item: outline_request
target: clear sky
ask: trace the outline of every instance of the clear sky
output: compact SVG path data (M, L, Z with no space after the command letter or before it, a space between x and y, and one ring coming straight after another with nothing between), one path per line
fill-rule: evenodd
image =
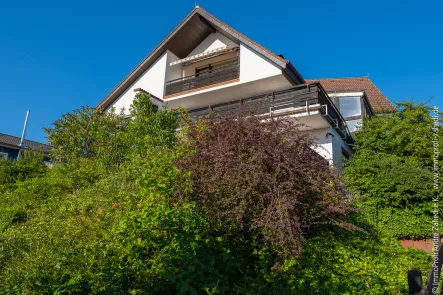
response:
M116 1L112 0L100 1L89 0L59 1L0 0L0 132L20 136L26 111L30 108L31 112L27 138L32 140L46 141L43 127L49 125L62 114L84 105L94 106L115 86L195 7L195 0L165 1ZM395 1L391 0L351 1L239 1L227 0L221 1L199 0L197 4L242 33L276 53L281 53L292 62L304 78L352 77L369 75L371 79L392 102L414 97L418 101L426 101L433 98L429 103L443 108L443 1L434 0L420 1Z

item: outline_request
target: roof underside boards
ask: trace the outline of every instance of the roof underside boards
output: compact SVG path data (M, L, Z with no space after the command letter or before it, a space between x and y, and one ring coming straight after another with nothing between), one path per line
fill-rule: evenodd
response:
M5 145L9 147L14 147L18 149L20 148L19 146L21 139L21 138L1 133L0 134L0 145ZM33 141L27 140L25 140L24 143L25 148L34 150L38 150L43 149L41 150L45 153L49 153L51 146Z
M181 59L187 57L193 50L197 46L212 33L216 30L206 21L198 14L194 14L175 34L173 38L169 39L166 45L167 49L169 50Z
M95 107L106 109L144 72L167 50L171 52L181 59L187 57L193 50L196 47L212 33L219 32L239 46L241 42L246 45L281 67L295 84L301 84L305 82L290 62L277 55L230 27L201 8L197 6L154 50L125 78Z
M339 91L347 91L354 90L352 91L364 90L371 105L375 113L391 112L395 111L395 107L393 105L377 87L368 77L357 77L353 78L336 78L318 79L314 79L306 80L307 83L313 83L317 81L320 82L323 87L327 92Z

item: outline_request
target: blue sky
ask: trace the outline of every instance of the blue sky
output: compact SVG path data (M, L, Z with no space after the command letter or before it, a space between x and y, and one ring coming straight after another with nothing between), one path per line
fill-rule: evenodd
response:
M62 114L84 105L94 106L117 84L194 8L195 0L179 1L83 1L54 1L2 0L0 7L0 132L20 136L26 111L30 109L31 113L27 136L31 140L46 141L43 127L48 126ZM198 4L206 10L257 42L290 60L305 78L344 77L368 76L392 102L414 97L418 101L429 101L443 109L443 21L441 15L443 5L442 1L321 1L219 1L199 0Z

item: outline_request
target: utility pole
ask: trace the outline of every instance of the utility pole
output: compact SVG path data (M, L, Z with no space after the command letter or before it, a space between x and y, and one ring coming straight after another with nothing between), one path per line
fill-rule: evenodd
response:
M29 116L30 114L30 110L28 110L26 114L26 118L24 124L23 132L22 133L21 140L19 146L20 147L17 159L18 161L21 155L22 149L24 149L24 142L26 134L27 127L28 123Z

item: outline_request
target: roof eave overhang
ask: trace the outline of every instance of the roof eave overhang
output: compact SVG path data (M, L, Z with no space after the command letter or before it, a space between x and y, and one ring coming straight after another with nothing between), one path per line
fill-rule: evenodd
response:
M11 149L23 150L24 148L25 147L21 147L17 145L14 145L5 143L1 142L3 143L0 143L0 147L3 147Z
M285 69L288 74L294 81L297 85L301 84L305 84L306 82L304 79L301 75L289 61Z
M29 147L23 147L16 145L9 144L1 142L0 145L0 147L3 147L16 150L36 150L38 151L40 149L37 149ZM42 150L43 154L45 155L49 155L50 151L44 150Z
M107 109L114 101L118 95L122 93L129 83L132 83L139 74L141 72L147 69L152 62L153 62L152 57L163 54L166 50L164 47L171 37L175 35L176 32L180 30L185 23L197 13L197 8L190 12L177 27L175 27L173 31L147 56L145 58L128 76L103 99L95 108L98 109Z

